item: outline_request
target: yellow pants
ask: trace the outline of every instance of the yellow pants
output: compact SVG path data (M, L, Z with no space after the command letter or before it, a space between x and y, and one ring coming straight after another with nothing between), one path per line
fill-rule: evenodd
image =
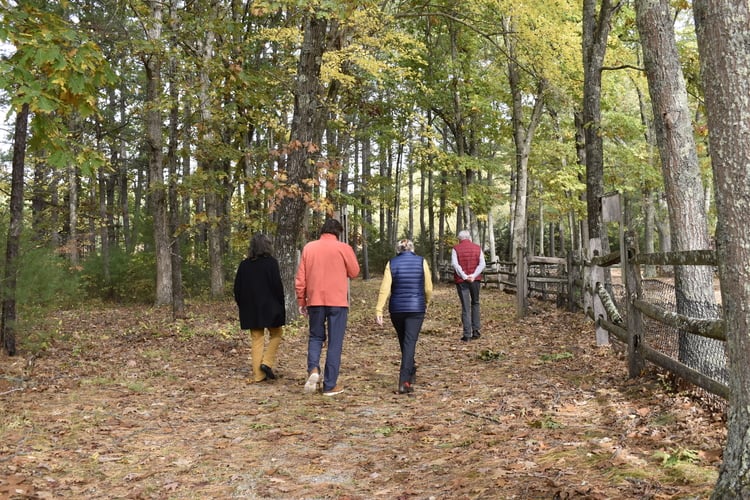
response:
M261 364L274 368L277 350L282 338L282 327L276 327L274 328L268 328L269 332L269 341L267 347L265 345L265 329L251 329L251 358L254 381L257 382L263 381L266 377L265 373L261 370Z

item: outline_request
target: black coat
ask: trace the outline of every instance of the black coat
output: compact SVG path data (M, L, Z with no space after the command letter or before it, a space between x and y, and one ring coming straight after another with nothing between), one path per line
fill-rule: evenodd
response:
M236 273L234 284L234 295L239 311L240 329L257 329L279 327L284 325L286 320L284 292L278 262L273 256L262 256L255 259L246 259L241 262Z

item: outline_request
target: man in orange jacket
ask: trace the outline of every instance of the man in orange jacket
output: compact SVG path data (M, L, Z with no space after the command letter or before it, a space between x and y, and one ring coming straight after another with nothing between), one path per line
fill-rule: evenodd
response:
M304 390L309 393L315 392L321 379L320 360L323 345L327 337L328 343L323 381L323 395L332 396L343 392L344 388L337 384L344 338L347 324L349 301L349 279L356 277L359 273L360 269L356 256L351 246L338 240L344 229L337 219L327 219L322 226L320 239L305 244L295 279L295 291L300 313L309 317L309 331L307 365L307 379Z

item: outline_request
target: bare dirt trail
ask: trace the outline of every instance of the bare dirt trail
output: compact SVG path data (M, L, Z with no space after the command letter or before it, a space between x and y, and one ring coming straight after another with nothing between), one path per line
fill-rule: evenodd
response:
M482 291L483 337L468 344L460 342L459 305L453 287L439 284L417 349L418 376L413 395L395 395L399 360L398 345L391 327L377 327L373 310L380 280L352 282L352 305L340 381L348 390L336 397L303 394L307 331L304 325L288 326L280 350L276 382L247 385L249 341L238 329L233 302L194 304L188 321L169 322L165 310L129 307L68 311L48 321L58 331L55 342L34 360L25 355L0 358L0 498L74 498L471 499L553 499L670 499L707 497L716 479L725 427L718 417L683 395L671 393L657 376L627 382L624 362L611 347L595 347L592 326L579 314L562 313L546 303L532 302L532 313L524 321L515 321L513 297L490 287Z

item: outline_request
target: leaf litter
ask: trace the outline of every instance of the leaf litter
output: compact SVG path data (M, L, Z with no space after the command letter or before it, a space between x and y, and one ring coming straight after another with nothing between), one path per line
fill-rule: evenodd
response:
M482 338L461 343L460 307L452 284L437 284L417 348L418 377L412 395L396 394L400 355L393 327L374 323L374 311L380 280L353 280L351 310L339 381L347 390L336 397L304 394L307 336L304 322L287 325L277 360L275 381L248 385L250 341L239 329L233 301L190 303L188 319L172 322L168 309L114 306L62 311L48 319L56 330L47 349L0 360L0 498L103 498L162 499L214 498L281 499L658 499L707 498L717 477L725 435L723 416L673 389L653 369L637 380L629 380L621 346L596 347L593 326L582 314L565 312L546 302L532 300L528 317L516 320L514 296L490 287L481 289Z

